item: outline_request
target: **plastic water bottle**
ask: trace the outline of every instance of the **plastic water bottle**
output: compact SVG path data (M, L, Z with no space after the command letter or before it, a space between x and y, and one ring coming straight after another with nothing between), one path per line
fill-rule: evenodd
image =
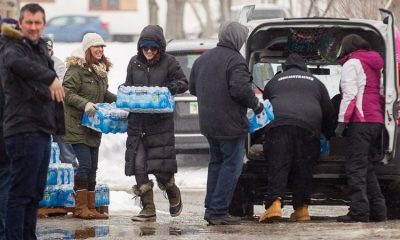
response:
M50 207L50 192L47 186L44 191L43 197L41 201L39 202L39 206L42 207Z
M100 192L101 188L100 190L101 186L100 185L96 185L95 188L95 205L96 207L101 206L101 190Z
M103 205L110 205L110 193L109 188L107 184L104 184L103 187L103 201L104 199Z
M51 156L50 161L52 164L56 164L60 162L60 150L58 144L56 142L52 142L51 145Z
M57 164L56 166L57 176L57 185L61 185L64 184L64 173L63 166L61 164Z
M256 120L257 124L261 127L265 126L267 122L267 116L264 109L260 114L256 115Z
M62 189L62 206L67 207L74 207L75 205L74 191L72 186L63 186Z
M53 165L52 165L50 166L49 166L47 174L47 185L56 185L57 183L58 178L57 175L58 174L57 167Z
M160 96L159 101L160 101L159 106L159 108L163 109L168 107L168 101L167 94L165 88L161 88L160 92Z

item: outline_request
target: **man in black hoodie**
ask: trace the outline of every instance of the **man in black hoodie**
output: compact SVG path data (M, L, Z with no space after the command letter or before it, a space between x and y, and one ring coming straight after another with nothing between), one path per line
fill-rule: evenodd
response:
M263 98L269 99L273 107L275 119L266 127L264 147L264 154L269 164L267 190L264 201L266 211L260 217L260 222L279 220L281 216L282 201L286 191L286 186L289 177L295 185L293 189L293 207L295 211L290 217L290 221L309 221L308 205L310 201L310 188L312 177L312 168L320 154L320 136L322 132L328 140L334 129L334 110L326 87L316 78L307 72L307 67L302 57L297 54L290 54L283 66L283 72L276 75L265 86Z
M64 116L62 103L64 96L64 91L61 83L57 77L45 44L40 37L44 29L45 23L45 13L43 8L35 3L30 3L21 7L19 22L21 35L5 35L8 39L1 50L0 61L1 83L3 87L5 99L4 112L4 135L7 154L10 158L11 164L11 184L8 197L6 225L6 231L7 239L36 239L36 228L38 204L42 197L45 188L48 166L50 158L50 134L63 134L64 128Z
M195 61L190 75L189 88L191 94L198 97L200 132L207 137L210 147L210 160L208 168L207 190L205 204L206 209L204 219L213 225L226 224L239 224L241 219L228 214L228 209L242 168L244 153L244 145L248 130L248 121L246 117L247 108L254 109L256 115L263 110L263 105L255 95L252 89L249 71L245 60L239 51L247 37L248 29L239 23L230 21L222 24L219 31L219 41L216 47L203 54Z

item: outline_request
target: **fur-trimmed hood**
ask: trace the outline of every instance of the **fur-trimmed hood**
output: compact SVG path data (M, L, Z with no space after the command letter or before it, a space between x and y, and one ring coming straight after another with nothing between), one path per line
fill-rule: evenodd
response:
M2 23L1 26L1 34L5 37L12 39L20 40L23 39L23 35L22 32L16 29L12 26L11 25L6 23Z
M84 57L84 53L82 49L80 48L76 49L71 53L71 56L66 58L66 67L68 68L72 66L77 66L83 68L88 68L86 61Z

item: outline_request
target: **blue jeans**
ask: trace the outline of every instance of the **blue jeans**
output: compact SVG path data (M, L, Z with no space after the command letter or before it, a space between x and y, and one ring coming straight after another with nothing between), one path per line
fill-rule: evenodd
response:
M36 239L36 228L38 204L42 198L46 183L47 174L50 157L51 142L50 141L50 135L42 133L27 133L15 135L5 138L6 150L11 162L11 183L8 200L6 223L6 231L7 239Z
M206 214L211 218L227 215L228 213L229 206L231 202L236 185L242 170L244 154L245 137L229 140L219 140L211 137L207 137L210 147L210 160L208 168L207 191L205 201Z
M96 179L96 174L98 166L98 154L99 148L97 147L91 147L85 144L72 144L72 146L79 162L79 165L76 172L75 177L76 178L87 181L95 181Z
M5 226L6 214L7 205L8 195L10 184L10 166L9 162L5 162L0 164L0 240L5 240L6 238Z

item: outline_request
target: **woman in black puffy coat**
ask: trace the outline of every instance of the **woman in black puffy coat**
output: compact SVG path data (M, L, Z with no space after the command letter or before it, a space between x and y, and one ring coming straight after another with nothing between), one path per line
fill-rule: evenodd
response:
M131 113L129 117L128 130L128 136L126 145L125 164L125 175L130 176L135 175L136 183L133 187L134 194L140 198L143 208L139 214L132 217L132 221L155 221L156 217L156 213L153 198L153 182L149 179L148 174L154 174L161 190L166 191L170 205L170 213L172 217L178 216L182 209L182 203L179 189L176 185L174 179L174 175L177 171L177 166L175 150L174 128L173 113ZM188 82L177 60L171 55L165 53L166 43L162 28L157 25L149 25L142 30L138 43L138 53L131 58L127 69L126 86L152 86L167 87L173 95L185 92L188 88Z

